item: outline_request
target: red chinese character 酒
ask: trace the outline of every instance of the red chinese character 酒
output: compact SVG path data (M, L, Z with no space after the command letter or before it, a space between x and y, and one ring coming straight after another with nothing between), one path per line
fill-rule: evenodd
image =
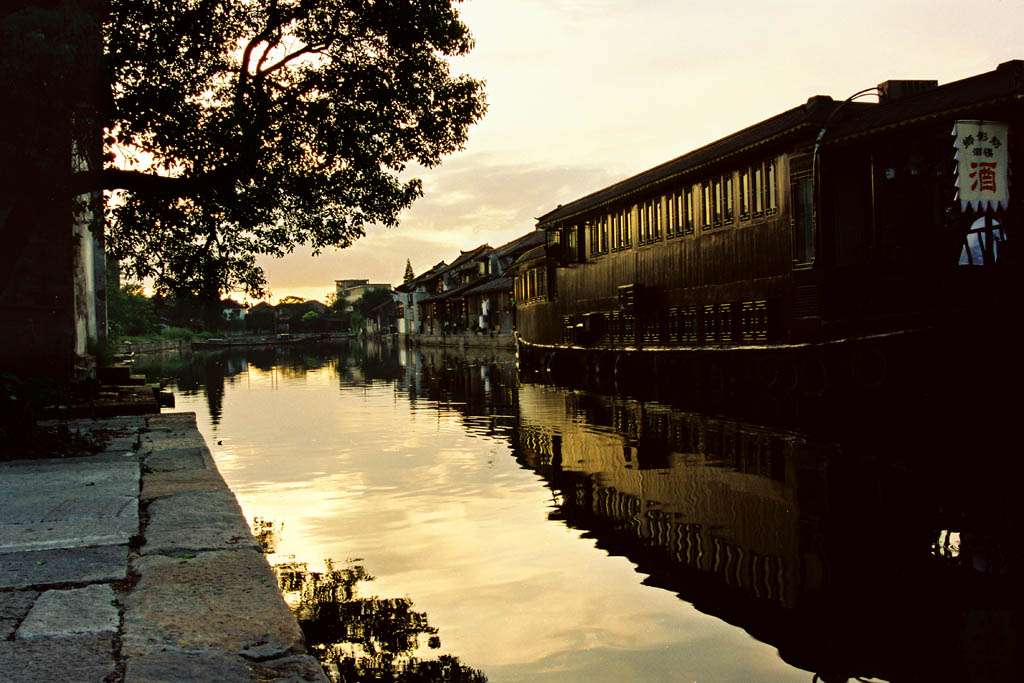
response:
M971 186L971 190L996 192L996 174L995 169L999 163L995 162L971 162L971 168L975 170L968 175L974 180Z

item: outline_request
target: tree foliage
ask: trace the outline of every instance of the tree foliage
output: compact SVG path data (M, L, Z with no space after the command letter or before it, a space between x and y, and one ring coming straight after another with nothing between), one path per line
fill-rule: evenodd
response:
M99 0L60 1L32 0L5 0L0 6L0 91L4 96L4 105L0 110L0 122L11 127L4 130L4 159L19 162L17 167L0 169L0 172L32 176L41 170L53 180L57 175L52 168L40 168L40 163L47 164L51 152L60 155L63 172L67 170L68 139L62 136L72 124L70 118L82 115L82 107L96 102L103 78L97 15L93 7ZM4 176L5 180L17 180L17 175Z
M276 332L277 320L276 310L270 306L257 306L250 310L245 319L246 327L250 332Z
M107 72L112 93L108 131L105 138L106 168L76 176L76 189L123 189L109 214L108 244L130 278L151 278L158 291L187 292L211 299L236 286L254 296L263 295L267 282L255 259L260 255L281 256L304 244L318 253L325 248L350 246L370 224L397 226L399 214L423 193L419 179L403 177L412 162L430 168L466 143L468 127L485 113L482 82L450 73L447 57L467 54L473 39L449 0L111 0L103 31Z
M368 317L370 312L375 308L383 303L392 301L392 296L390 290L383 288L373 288L365 291L353 305L354 310L364 318Z
M336 316L346 315L352 308L352 304L345 297L339 296L335 293L330 293L327 298L327 303L330 314Z
M115 271L109 271L107 279L107 298L108 338L113 341L118 341L125 337L155 333L158 328L158 319L153 301L144 295L142 286L134 283L118 284Z
M411 259L407 259L407 262L403 278L403 284L409 282L415 278L414 272L411 263Z
M455 656L443 654L434 659L420 659L416 654L424 638L428 648L437 650L441 645L438 629L430 624L427 613L416 611L410 598L361 597L358 584L375 580L364 567L353 563L342 569L328 558L324 572L310 571L305 563L285 563L274 566L282 591L289 597L309 650L332 673L335 680L372 683L487 683L486 674L464 664Z

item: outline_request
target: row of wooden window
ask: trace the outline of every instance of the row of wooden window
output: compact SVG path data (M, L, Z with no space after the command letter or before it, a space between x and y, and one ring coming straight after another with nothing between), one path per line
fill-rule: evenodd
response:
M777 213L779 205L776 159L770 159L706 180L699 184L686 186L666 195L650 198L637 204L585 221L588 255L596 256L633 247L634 222L636 229L636 243L641 246L660 242L664 239L694 235L699 221L702 230L710 230L733 224L736 220L745 221L771 216ZM568 226L565 242L570 253L576 253L578 226Z
M546 301L548 297L547 276L546 268L542 266L530 269L522 274L515 277L514 286L515 302L526 303L538 301Z
M774 159L743 168L736 172L727 174L702 183L701 223L703 229L712 229L733 224L737 217L735 202L738 196L738 217L741 222L776 214L778 210L778 183L776 163Z

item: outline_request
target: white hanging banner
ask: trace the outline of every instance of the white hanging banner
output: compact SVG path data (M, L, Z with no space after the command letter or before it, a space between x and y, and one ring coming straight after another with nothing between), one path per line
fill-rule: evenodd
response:
M957 197L964 213L969 205L975 211L985 211L1008 207L1009 199L1008 149L1007 145L1008 123L971 120L961 120L956 122L953 130L955 154L957 164L956 179Z

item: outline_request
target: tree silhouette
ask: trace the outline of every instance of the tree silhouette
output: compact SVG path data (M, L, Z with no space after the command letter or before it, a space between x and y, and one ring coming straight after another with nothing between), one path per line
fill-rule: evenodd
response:
M410 281L415 277L413 269L411 263L411 259L407 259L407 262L403 278L403 283L406 283Z
M263 553L268 554L275 554L280 534L284 527L284 523L279 523L259 517L255 517L252 524L253 530L253 534Z
M453 655L441 655L435 660L420 660L412 654L419 648L420 636L428 636L427 644L432 650L440 647L439 630L429 625L426 613L414 611L412 601L406 598L359 597L356 584L374 580L363 566L350 562L347 567L337 568L332 560L326 560L325 572L311 572L305 563L293 562L274 566L281 588L296 614L308 648L321 662L332 679L349 683L375 682L414 683L420 682L487 683L485 674L464 665Z
M236 286L258 299L267 286L257 255L283 256L304 243L318 253L326 247L347 247L364 234L366 224L396 226L400 213L422 194L421 180L401 176L411 162L429 168L465 144L469 127L486 111L482 82L450 73L448 57L468 54L474 43L451 0L237 0L182 2L127 0L15 0L0 11L0 81L11 98L0 115L5 130L18 130L0 165L12 197L25 190L66 193L68 197L101 190L122 190L120 200L110 206L107 245L130 280L151 279L157 292L191 293L212 301ZM78 151L103 144L103 162L68 175L68 188L39 180L59 176L52 169L69 168L71 120ZM54 167L41 176L33 170L43 162Z

